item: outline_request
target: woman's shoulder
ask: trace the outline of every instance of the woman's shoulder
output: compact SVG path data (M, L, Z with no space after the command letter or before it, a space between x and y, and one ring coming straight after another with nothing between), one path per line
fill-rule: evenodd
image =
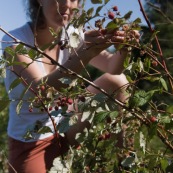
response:
M2 38L2 48L15 44L15 39L19 40L26 43L31 44L33 40L31 39L33 36L32 30L31 29L29 25L29 23L25 23L25 24L8 32L4 34L4 36Z

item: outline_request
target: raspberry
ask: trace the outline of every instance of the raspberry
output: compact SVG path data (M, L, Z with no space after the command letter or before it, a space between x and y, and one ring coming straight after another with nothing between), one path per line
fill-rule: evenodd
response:
M41 86L40 87L41 91L44 91L45 90L45 86L43 85Z
M68 98L67 101L67 103L71 105L73 102L74 101L70 98Z
M115 5L112 9L114 10L112 11L118 11L118 7L116 6Z
M114 19L115 15L113 12L109 12L108 15L108 16L110 19Z
M153 117L150 117L150 121L154 123L155 121L156 123L157 119L155 116L151 116Z

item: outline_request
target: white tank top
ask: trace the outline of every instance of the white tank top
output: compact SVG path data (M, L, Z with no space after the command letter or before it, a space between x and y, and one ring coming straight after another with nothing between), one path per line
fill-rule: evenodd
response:
M52 133L38 134L34 134L33 132L34 138L26 141L27 140L23 137L25 136L27 131L31 131L34 127L34 126L37 120L38 121L42 122L45 126L49 126L54 133L52 122L46 113L43 112L39 109L33 108L33 112L29 112L29 104L31 104L26 101L23 101L22 107L19 114L17 114L16 109L16 107L20 99L21 94L23 90L24 92L25 87L22 83L15 87L9 94L9 99L11 100L9 108L9 119L7 131L8 135L13 138L21 141L28 142L35 141L37 140L46 138L52 135ZM16 38L32 46L34 46L34 36L32 31L28 23L25 24L25 25L10 32L10 34L14 36ZM9 91L10 85L17 77L15 74L8 69L6 69L6 73L5 84L7 92ZM58 63L59 62L60 64L64 64L67 60L69 56L68 48L63 50L64 51L60 50ZM13 39L6 35L1 39L3 40L2 45L2 50L3 50L7 47L11 46L15 44ZM53 116L55 123L57 124L61 121L62 117L60 113L57 112L57 117ZM28 98L30 98L34 96L29 90L24 96L22 100L28 100ZM40 61L38 61L38 66L43 72L46 76L46 71L45 71L43 63ZM74 28L69 26L68 33L70 33L74 32ZM62 32L62 37L65 37L65 31ZM81 35L81 38L83 38L83 35Z

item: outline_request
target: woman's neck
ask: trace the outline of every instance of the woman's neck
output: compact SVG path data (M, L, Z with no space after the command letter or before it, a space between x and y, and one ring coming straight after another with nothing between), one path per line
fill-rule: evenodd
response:
M55 38L52 34L49 27L40 28L36 28L36 30L32 24L31 27L35 36L36 42L39 47L41 47L51 43L55 40ZM57 33L58 35L58 33L60 29L61 28L55 28L57 29L53 29L53 32Z

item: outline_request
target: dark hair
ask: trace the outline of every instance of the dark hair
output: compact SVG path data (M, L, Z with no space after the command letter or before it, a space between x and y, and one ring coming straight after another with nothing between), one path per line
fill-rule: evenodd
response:
M46 26L45 19L44 21L44 16L42 10L42 8L40 8L40 5L37 0L27 0L27 11L26 13L27 15L30 19L31 23L35 25L36 23L37 27L42 28Z

